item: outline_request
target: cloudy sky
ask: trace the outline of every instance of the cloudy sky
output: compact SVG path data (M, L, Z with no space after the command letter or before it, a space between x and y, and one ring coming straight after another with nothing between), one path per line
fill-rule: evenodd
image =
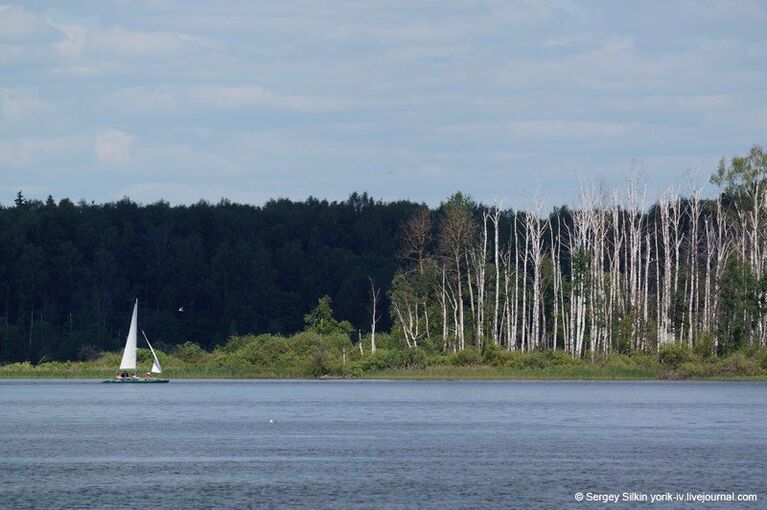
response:
M767 4L759 1L550 1L288 1L282 2L95 1L29 2L0 6L0 203L10 203L19 188L29 196L111 201L126 195L145 204L163 198L175 204L223 198L258 204L272 197L344 199L351 191L367 191L382 199L408 198L435 204L459 188L484 202L499 199L514 207L537 188L547 202L573 202L579 177L619 184L632 166L640 169L653 190L677 182L689 170L705 179L721 157L742 153L755 143L767 144Z

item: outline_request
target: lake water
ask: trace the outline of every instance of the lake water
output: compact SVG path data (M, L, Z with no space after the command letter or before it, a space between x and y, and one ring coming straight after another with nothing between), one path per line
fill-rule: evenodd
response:
M163 385L104 385L94 381L0 381L0 508L251 508L272 507L594 508L606 505L574 499L576 493L756 493L757 503L705 503L706 508L767 508L767 383L612 382L436 382L352 381L176 381ZM689 503L634 503L623 501L613 506L624 507L696 508L704 505Z

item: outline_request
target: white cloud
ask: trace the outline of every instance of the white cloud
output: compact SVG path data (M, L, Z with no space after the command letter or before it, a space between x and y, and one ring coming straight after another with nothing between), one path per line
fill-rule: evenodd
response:
M35 38L46 37L52 35L51 27L45 22L44 18L26 9L16 6L5 5L0 7L0 40L27 40Z
M733 2L728 0L714 0L707 2L692 1L678 2L663 2L659 4L669 10L675 10L686 16L692 13L701 18L718 23L737 21L741 20L744 16L762 21L767 20L767 10L764 3L760 0L741 0L737 2Z
M414 170L414 172L423 176L430 177L442 177L447 175L448 171L443 165L433 163L428 163L417 166Z
M24 62L29 53L29 49L25 45L17 44L0 44L0 64L6 64L14 62Z
M508 133L513 137L523 137L529 139L547 139L560 140L564 139L575 140L587 140L602 139L606 137L615 137L627 134L630 126L626 123L589 121L551 120L532 120L530 121L519 121L511 122L508 126Z
M197 103L207 103L215 107L227 109L234 108L254 106L263 106L268 104L274 100L272 94L265 89L255 85L249 85L247 86L205 86L196 88L191 90L191 96Z
M163 169L159 172L152 172L156 178L161 174L172 177L178 169L183 169L186 177L208 176L213 172L220 175L227 174L236 174L240 169L239 165L232 159L232 155L215 151L205 150L194 146L177 144L171 145L160 144L150 147L141 147L131 159L142 167L159 167Z
M51 23L51 25L60 31L64 37L53 45L57 52L63 56L72 58L79 57L82 53L85 46L87 35L87 30L84 26L76 25L59 25Z
M271 108L298 111L315 112L322 112L335 111L347 108L352 105L352 101L340 98L294 95L275 94L257 85L247 85L243 86L205 86L193 88L189 92L190 99L199 104L206 104L216 108L224 109L247 108Z
M116 129L110 129L95 136L94 149L98 160L104 164L113 165L121 165L127 163L130 158L130 149L134 140L133 136Z
M108 108L111 107L123 112L131 114L141 114L150 113L167 112L174 109L178 106L179 92L176 87L162 86L156 87L132 87L119 89L102 98L102 105Z
M60 55L72 59L82 58L121 59L168 59L195 52L204 49L218 49L219 45L203 37L174 32L157 32L129 30L119 26L105 27L98 25L63 23L48 19L47 24L58 31L61 37L53 46Z
M178 33L166 32L150 32L130 31L120 27L116 27L103 30L95 31L92 36L93 43L88 50L92 52L116 57L141 58L155 58L162 59L176 57L195 47L209 47L213 46L206 39Z
M714 69L731 69L737 55L741 55L752 48L741 48L736 51L728 44L715 45L701 41L689 41L687 46L661 51L652 51L638 44L630 36L608 39L574 54L557 55L546 58L533 58L526 56L511 58L503 62L498 74L500 82L522 92L529 91L539 87L549 90L569 88L572 94L590 94L602 92L622 92L635 91L643 95L660 93L687 94L701 91L700 87L710 87L723 84L725 80L721 73L715 73ZM750 83L759 78L752 73L739 73L727 75L731 83Z
M462 59L470 57L475 48L471 45L467 44L412 44L392 51L387 54L387 57L404 60L425 60L429 59L440 60L445 60Z
M461 139L469 138L474 140L485 139L494 139L498 140L511 139L516 142L537 143L543 141L560 141L564 140L597 141L604 143L604 138L615 138L631 133L632 125L627 123L569 120L555 119L553 120L525 120L506 122L479 122L450 124L436 129L437 133Z
M763 33L764 1L746 0L736 4L717 0L641 4L591 3L584 0L384 3L301 0L268 4L241 2L199 3L176 0L106 3L74 0L56 6L0 7L0 166L31 174L55 167L78 191L98 200L133 182L193 180L195 188L183 193L193 199L208 186L226 196L246 187L236 180L250 174L250 186L269 195L335 193L356 188L394 197L402 196L401 175L412 175L412 198L436 197L460 187L483 197L503 187L524 190L539 176L551 181L553 194L562 191L561 177L574 170L609 172L635 157L647 159L658 180L664 179L666 156L695 161L699 153L734 154L761 140L767 126L766 40ZM89 174L89 179L69 178L77 168ZM38 179L46 186L57 186L55 180Z
M45 138L22 138L10 140L0 140L0 168L28 168L35 165L40 165L44 166L52 163L56 163L63 166L69 166L71 162L76 161L81 157L89 143L88 137L80 135L68 136Z
M4 120L12 122L31 122L36 117L48 110L50 106L48 102L35 95L24 93L9 89L0 89L0 111Z
M51 75L80 78L85 78L113 74L126 69L126 66L114 61L94 60L77 60L79 61L70 62L60 65L55 66L50 69Z
M253 109L269 109L302 112L330 112L343 110L362 105L360 101L334 97L282 94L276 94L258 85L250 84L237 86L210 85L192 86L176 86L134 87L119 89L103 97L101 101L103 105L122 112L133 114L168 112L180 109L197 111Z

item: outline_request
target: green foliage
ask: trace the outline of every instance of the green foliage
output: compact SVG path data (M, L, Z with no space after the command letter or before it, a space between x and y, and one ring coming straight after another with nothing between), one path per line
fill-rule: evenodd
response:
M715 364L695 362L685 362L678 366L678 371L674 374L676 378L689 379L693 379L713 377L717 376L719 372L718 368Z
M254 335L246 335L240 336L236 335L232 335L225 344L216 347L215 351L228 353L232 353L238 351L249 343L253 341Z
M762 349L754 354L753 358L758 362L760 367L767 373L767 349Z
M176 349L175 357L187 363L194 364L201 363L205 358L205 353L199 345L193 342L187 341Z
M577 284L586 281L589 273L588 268L590 267L591 259L591 254L585 250L579 250L578 252L574 253L572 258L573 272L573 284Z
M633 316L630 314L626 314L617 321L615 325L613 334L614 340L613 339L615 349L618 353L627 354L633 350L631 334L632 336L632 328Z
M33 370L34 366L28 361L19 362L7 364L2 367L3 372L13 373L18 372L25 372Z
M767 153L758 145L754 145L746 156L733 156L729 164L722 158L716 173L711 176L711 182L725 189L728 194L744 199L752 194L756 185L761 183L767 179ZM743 205L751 205L747 203Z
M391 288L388 296L391 303L399 303L401 309L406 308L407 304L419 303L419 313L423 313L425 305L430 317L439 317L441 310L434 291L439 286L441 279L441 271L432 257L420 261L419 269L407 272L401 270L397 271L392 279ZM437 337L441 335L441 326L438 321L432 320L429 325L430 331L431 341L428 335L422 336L418 339L419 345L431 350L432 344L441 346L441 337L437 342ZM398 324L398 315L395 306L389 306L389 312L392 324Z
M630 355L619 353L612 353L607 355L603 355L597 358L596 362L602 366L619 367L634 367L640 365L647 364L649 358L636 355Z
M507 361L512 353L489 342L483 347L483 358L484 362L497 367L505 366Z
M311 330L321 335L330 335L336 333L340 333L348 335L353 331L353 326L347 321L343 321L339 322L333 317L332 300L327 294L319 299L316 307L310 312L304 316L304 322L307 330Z
M309 360L304 369L304 375L315 378L328 375L339 374L341 370L340 366L324 348L320 345L314 347Z
M360 365L364 372L374 372L389 369L424 369L427 365L427 360L425 355L421 350L413 349L399 350L387 351L381 350L370 356L363 359Z
M238 347L230 352L225 358L229 364L237 365L244 364L261 367L271 367L293 354L288 339L278 337L270 335L259 335L257 336L248 336L240 338L235 337L234 340Z
M470 195L457 191L450 196L445 203L441 204L441 208L446 211L452 209L470 213L476 206L476 204Z
M454 353L447 357L447 363L454 366L463 366L478 365L482 363L483 357L481 353L474 349L469 348L465 350Z
M63 371L68 371L72 369L74 365L73 362L67 362L51 361L40 364L35 367L37 371L46 371L50 372Z
M151 364L153 360L151 352L148 348L137 348L136 358L137 364L141 365L142 364Z
M678 367L684 363L692 361L693 357L692 351L684 345L677 343L670 343L662 346L659 352L658 357L659 361L663 364L674 368Z
M122 357L122 353L104 352L99 358L83 364L89 367L109 369L113 371L119 366Z
M353 347L348 335L344 333L338 333L327 335L320 335L314 332L309 331L299 333L288 338L289 342L294 352L301 353L308 353L312 348L321 347L329 351L334 356L341 357L343 349L350 353Z
M761 367L766 371L767 371L767 349L762 349L755 353L754 358L758 360L760 364Z
M714 337L709 333L702 333L699 337L694 343L693 347L693 351L695 355L705 359L709 358L715 354L714 349Z
M721 286L720 319L717 324L718 334L721 344L721 353L725 354L737 351L747 343L751 326L748 317L754 317L756 310L756 295L754 291L756 284L755 276L748 266L737 254L733 254L728 260L725 270L722 276Z
M508 351L499 349L491 356L486 358L494 367L521 367L523 364L521 359L523 355L517 351Z
M517 369L545 369L568 365L581 364L586 363L582 360L578 359L574 359L566 353L560 350L554 350L548 349L535 351L527 353L520 351L507 351L496 347L485 352L484 357L485 362L496 367L505 367Z
M340 333L321 335L313 331L306 331L290 337L284 337L273 335L248 335L231 338L227 344L218 348L210 355L212 363L217 367L270 377L318 377L326 375L344 375L343 358L345 352L349 360L354 357L354 348L345 334Z
M671 370L666 372L665 376L676 379L732 378L743 378L762 377L766 375L765 368L762 364L761 352L756 352L751 357L745 352L737 352L724 359L714 357L693 359L681 363L677 366L673 366Z
M408 348L406 343L400 331L395 330L393 333L376 333L376 341L377 349L382 350L402 350ZM364 344L365 353L370 354L370 347L369 336Z
M721 363L721 374L727 376L755 376L764 375L765 371L758 359L746 357L743 353L737 352L725 359Z
M574 359L566 353L560 350L541 350L528 353L525 359L525 366L528 368L541 368L572 364Z
M311 329L323 334L325 328L332 327L334 323L332 305L332 300L328 295L324 295L319 299L315 308L304 316L304 322L307 329Z
M268 335L249 335L231 338L229 342L210 353L189 342L178 349L186 360L157 351L165 374L171 377L324 377L479 378L605 379L622 378L767 378L767 350L751 349L737 352L724 360L713 356L704 359L682 346L666 345L661 352L662 364L652 356L637 353L630 355L616 353L598 356L595 363L573 358L559 350L541 350L528 353L506 350L493 346L479 351L471 349L456 353L428 356L422 349L381 349L374 355L361 355L343 334L323 335L310 331L287 337ZM0 377L93 377L104 378L113 376L120 360L120 353L104 353L99 359L83 362L67 362L51 361L35 366L27 362L0 366Z

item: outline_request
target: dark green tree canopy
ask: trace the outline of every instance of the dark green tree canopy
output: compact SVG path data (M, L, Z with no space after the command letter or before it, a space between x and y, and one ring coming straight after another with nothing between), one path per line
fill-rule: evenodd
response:
M333 298L336 318L364 328L368 322L367 295L370 275L385 288L397 267L398 231L402 222L423 205L405 201L382 203L365 194L353 194L348 200L335 202L313 198L300 202L277 198L261 206L242 205L223 200L214 205L204 201L188 206L172 206L164 201L140 206L126 197L114 203L96 204L66 199L30 200L19 191L12 206L0 209L0 362L48 359L73 359L100 350L120 350L127 332L132 301L139 298L139 323L159 344L178 345L192 340L206 347L223 344L232 333L294 333L304 328L304 315L326 294ZM391 327L386 316L379 327Z
M351 324L347 321L338 321L333 317L332 300L330 296L324 295L318 301L317 305L314 309L304 316L304 320L307 330L311 330L321 335L328 335L336 333L350 334L353 328Z

